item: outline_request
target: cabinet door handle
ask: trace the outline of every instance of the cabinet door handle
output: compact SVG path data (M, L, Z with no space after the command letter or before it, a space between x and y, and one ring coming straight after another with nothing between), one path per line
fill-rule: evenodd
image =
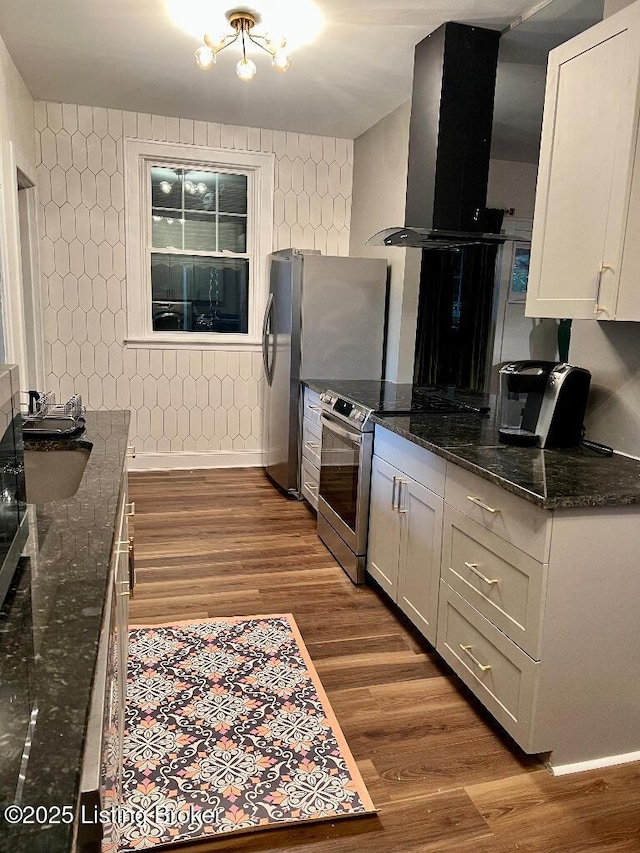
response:
M307 408L312 411L321 411L321 407L316 405L308 405L308 407Z
M598 272L596 296L595 299L593 313L597 315L598 314L607 310L607 309L599 305L602 280L603 272L606 270L613 270L613 267L611 265L602 263Z
M397 509L395 500L397 481L398 483L398 479L395 475L393 479L391 499L391 510L396 510Z
M304 482L304 485L308 490L313 491L317 491L318 489L318 484L313 482Z
M486 664L482 664L475 656L472 652L472 646L468 645L459 644L459 648L468 656L475 666L479 668L482 672L486 672L491 670L491 665Z
M406 506L406 493L408 486L408 482L406 481L399 480L398 501L398 514L406 514L407 511ZM405 490L405 498L404 503L402 499L403 493L403 486L407 487Z
M131 501L130 503L126 504L126 515L130 517L136 516L135 515L135 501Z
M478 568L478 564L465 561L464 565L484 582L490 585L497 584L499 581L499 579L491 579L485 576Z
M136 447L133 445L128 445L126 449L126 453L127 457L131 458L135 458L136 454Z
M306 447L313 450L320 448L320 444L311 442L306 442Z
M126 588L125 589L120 591L120 595L123 597L130 597L131 595L131 591L129 587L129 582L127 581L121 581L121 585Z
M500 513L500 509L494 508L488 505L478 498L474 496L468 495L466 499L483 509L493 514Z

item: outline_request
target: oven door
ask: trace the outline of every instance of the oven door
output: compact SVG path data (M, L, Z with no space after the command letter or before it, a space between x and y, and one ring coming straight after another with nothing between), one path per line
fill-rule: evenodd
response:
M369 491L371 467L372 433L361 433L323 414L321 419L322 429L322 441L318 512L322 514L351 550L358 555L366 554Z

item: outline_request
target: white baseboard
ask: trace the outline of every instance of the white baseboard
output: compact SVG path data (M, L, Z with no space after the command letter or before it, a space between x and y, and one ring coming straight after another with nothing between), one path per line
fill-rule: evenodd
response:
M128 459L128 471L153 471L243 467L262 467L262 450L227 451L223 450L218 451L196 452L182 451L168 452L138 452L135 456Z
M547 766L551 773L555 776L567 775L573 773L582 772L609 767L632 762L640 761L640 751L606 757L568 764L554 766L548 760Z

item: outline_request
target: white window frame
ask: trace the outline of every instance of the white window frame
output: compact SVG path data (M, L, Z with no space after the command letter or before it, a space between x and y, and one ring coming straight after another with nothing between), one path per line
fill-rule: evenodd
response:
M232 349L258 348L261 343L261 328L268 287L267 272L267 258L272 249L274 154L140 140L126 139L124 145L126 240L127 346L151 348ZM248 333L210 333L154 331L152 327L151 310L152 299L150 259L151 244L151 207L150 166L164 164L180 168L235 172L247 175L247 252L236 256L249 259L249 299ZM220 253L220 257L237 257L233 254ZM175 252L180 255L191 254L186 250Z

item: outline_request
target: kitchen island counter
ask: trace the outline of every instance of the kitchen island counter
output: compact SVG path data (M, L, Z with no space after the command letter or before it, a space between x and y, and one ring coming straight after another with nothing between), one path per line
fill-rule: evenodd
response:
M93 446L77 492L72 497L29 507L31 534L26 557L22 558L12 585L0 613L0 690L2 713L0 717L0 837L13 852L71 851L74 824L66 822L77 806L88 715L103 617L103 610L126 460L129 413L120 411L86 413L86 438ZM4 813L8 805L72 807L64 814L49 813L51 819L42 823L39 813L28 823L10 824ZM48 449L57 449L57 443L51 442Z
M492 410L487 414L466 413L398 415L375 414L371 417L375 424L391 431L451 462L545 509L635 505L640 503L640 461L616 454L606 457L585 448L543 450L535 448L509 446L499 442L495 414L495 399L476 395L477 402L490 404ZM379 382L320 379L304 381L306 385L319 393L331 388L357 402L374 407L375 400L384 396L410 402L416 386ZM473 395L457 394L456 398L464 402L474 399Z

